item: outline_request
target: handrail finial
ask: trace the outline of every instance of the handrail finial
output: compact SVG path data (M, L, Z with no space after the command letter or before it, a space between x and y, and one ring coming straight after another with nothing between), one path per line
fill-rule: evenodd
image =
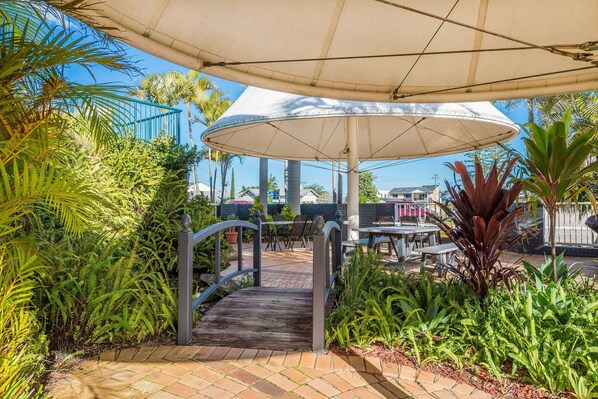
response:
M191 224L191 218L188 214L184 214L181 219L181 223L182 227L183 227L181 231L184 232L188 232L192 230L190 228Z
M325 225L325 222L322 216L317 216L315 220L313 222L315 227L315 231L314 234L321 235L323 234L323 231L322 231Z

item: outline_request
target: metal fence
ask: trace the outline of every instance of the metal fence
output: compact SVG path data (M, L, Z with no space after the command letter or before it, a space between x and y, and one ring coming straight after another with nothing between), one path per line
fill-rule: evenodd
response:
M174 137L177 143L181 144L181 129L180 122L181 110L179 109L132 98L125 101L121 101L117 104L121 109L123 115L126 115L127 120L119 126L129 130L137 137L148 141L158 136L162 135Z
M594 210L590 202L581 202L576 204L574 203L569 204L565 203L560 204L559 210L556 216L556 244L570 246L589 246L598 247L598 235L585 225L585 220L594 214ZM548 215L544 209L544 236L546 244L549 244L549 232Z

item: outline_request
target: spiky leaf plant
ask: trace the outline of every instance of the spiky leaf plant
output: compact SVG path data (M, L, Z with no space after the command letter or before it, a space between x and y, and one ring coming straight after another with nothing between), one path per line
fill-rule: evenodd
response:
M446 165L461 178L462 188L454 187L447 182L447 189L451 198L447 204L437 203L448 217L442 220L438 215L430 214L440 228L457 246L463 255L457 257L455 266L449 266L449 271L459 278L481 297L485 297L491 289L503 283L509 286L518 273L515 268L503 265L500 260L501 253L510 248L522 238L521 234L515 233L516 221L522 210L522 205L514 205L522 188L522 182L517 182L507 188L507 178L518 160L516 158L504 163L499 168L495 163L486 177L479 162L475 164L475 178L470 176L465 165L460 162Z

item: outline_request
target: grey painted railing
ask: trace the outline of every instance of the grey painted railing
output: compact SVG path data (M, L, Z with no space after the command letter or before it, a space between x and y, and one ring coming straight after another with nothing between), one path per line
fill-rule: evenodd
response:
M341 229L342 223L341 216L341 212L337 211L335 215L335 221L330 221L324 224L323 218L319 215L314 222L315 226L315 230L313 240L313 287L312 291L313 299L313 333L312 348L314 352L322 353L325 349L325 314L326 304L333 287L337 274L342 263L341 244Z
M260 214L256 211L256 218L254 223L237 220L224 221L212 225L194 234L190 227L191 219L189 215L183 215L182 220L182 228L178 235L179 257L178 263L179 271L178 339L178 345L187 345L191 342L192 334L193 311L215 291L220 286L233 278L244 274L253 273L254 286L260 286L261 282L261 225ZM197 298L193 301L193 246L215 234L215 282L209 287ZM221 256L221 231L230 229L235 227L238 232L237 248L238 270L223 277L220 276ZM253 244L253 269L243 269L242 246L243 228L254 229Z

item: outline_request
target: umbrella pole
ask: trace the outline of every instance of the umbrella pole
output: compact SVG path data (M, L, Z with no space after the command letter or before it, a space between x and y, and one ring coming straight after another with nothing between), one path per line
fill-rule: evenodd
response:
M347 207L348 235L349 239L354 240L359 239L359 234L357 230L359 227L359 198L358 175L358 167L359 155L358 148L357 121L357 117L346 117L347 147Z
M260 158L259 169L259 195L260 201L263 206L263 214L265 217L268 213L268 197L269 199L268 190L268 158Z

